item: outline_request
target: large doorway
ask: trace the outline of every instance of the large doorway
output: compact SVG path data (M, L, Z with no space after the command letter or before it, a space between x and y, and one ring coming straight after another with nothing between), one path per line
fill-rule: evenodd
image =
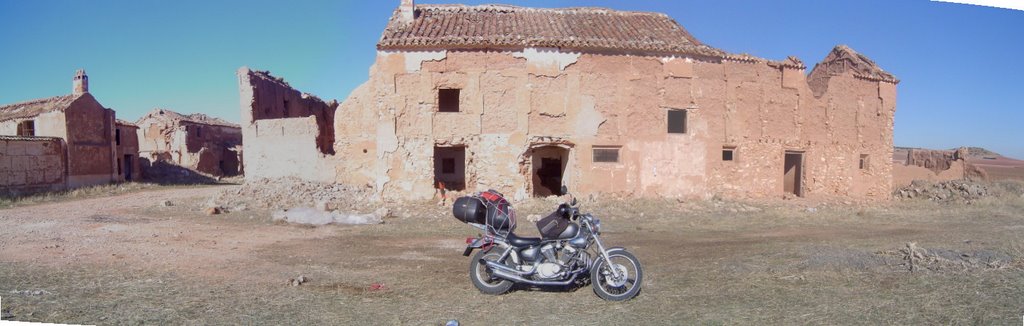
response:
M568 161L569 149L556 146L545 146L531 149L532 179L533 192L534 196L544 197L554 195L563 195L560 189L564 180L564 175Z
M465 190L466 186L466 156L465 158L466 149L464 146L448 147L442 147L436 146L434 149L434 184L436 188L444 190L451 190L460 191Z
M784 167L784 192L787 194L791 194L802 197L803 195L803 183L802 179L803 167L803 153L787 151L785 152Z
M124 179L126 181L132 181L133 167L133 156L131 155L124 155L123 165Z

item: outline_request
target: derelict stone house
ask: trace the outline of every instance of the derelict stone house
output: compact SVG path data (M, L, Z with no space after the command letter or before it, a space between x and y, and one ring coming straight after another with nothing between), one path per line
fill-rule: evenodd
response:
M159 162L168 163L215 176L232 176L243 173L241 158L242 142L242 134L239 126L224 120L197 113L185 115L166 109L157 108L137 120L139 148L140 154L152 163Z
M317 109L336 117L330 125L316 119L260 114L297 105L277 94L299 93L266 73L239 70L243 127L249 146L301 148L302 167L293 169L275 156L264 156L262 167L248 170L250 177L292 175L323 181L369 185L385 198L430 198L441 184L448 189L496 189L517 198L551 195L563 182L577 193L625 196L706 197L718 194L726 197L807 196L845 196L888 199L891 185L892 128L898 79L847 46L837 46L807 75L805 64L793 57L780 61L733 54L705 45L665 14L593 8L542 9L497 5L419 5L403 0L382 33L368 80L336 108L316 99ZM316 139L325 132L334 137L331 151L315 151ZM249 142L249 134L263 135ZM285 137L305 132L305 137Z
M116 119L114 140L115 144L115 158L118 158L117 163L117 174L121 176L121 180L126 181L136 181L141 179L142 175L140 155L139 149L138 128L135 124L124 120Z
M5 192L14 193L20 190L51 190L101 184L125 180L125 175L119 173L118 166L136 164L137 153L124 148L120 153L116 143L115 110L103 107L88 91L88 76L80 69L73 78L71 94L0 106L0 135L9 135L6 146L0 148L0 179L6 180L3 185Z

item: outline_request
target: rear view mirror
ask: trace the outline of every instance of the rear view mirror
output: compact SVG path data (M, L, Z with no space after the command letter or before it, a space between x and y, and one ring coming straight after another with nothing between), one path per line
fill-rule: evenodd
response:
M562 185L560 189L560 191L563 195L568 193L568 189L566 185Z

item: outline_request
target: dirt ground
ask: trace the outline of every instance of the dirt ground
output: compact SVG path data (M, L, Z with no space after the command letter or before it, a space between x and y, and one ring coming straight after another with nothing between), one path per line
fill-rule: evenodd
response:
M477 232L451 217L448 208L427 202L390 207L396 216L379 225L309 227L271 222L268 211L248 210L210 216L203 214L203 202L232 185L146 190L106 197L22 206L0 210L0 291L5 319L83 324L441 324L455 318L465 325L492 324L759 324L1020 324L1024 308L1024 199L1016 194L957 204L920 200L869 204L824 204L795 200L775 202L680 202L672 200L584 202L583 209L602 217L606 244L629 247L644 264L646 278L638 298L617 304L600 300L589 287L573 289L519 289L502 296L485 296L472 287L467 275L469 259L461 255L465 238ZM536 228L523 217L555 207L544 199L519 205L519 234L536 235ZM301 275L309 281L294 287L288 281Z

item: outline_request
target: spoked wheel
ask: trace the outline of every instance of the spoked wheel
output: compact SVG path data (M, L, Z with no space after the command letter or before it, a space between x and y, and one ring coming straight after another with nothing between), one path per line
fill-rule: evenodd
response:
M609 301L619 301L631 299L637 295L640 291L643 278L643 273L641 265L637 258L630 253L623 250L609 253L610 262L602 258L598 259L591 271L591 280L595 293L602 298Z
M474 255L471 261L469 271L470 277L472 282L481 292L486 294L497 295L505 293L513 286L513 282L495 277L493 276L490 268L483 264L479 264L481 259L488 261L497 261L501 255L499 251L491 250L483 250Z

